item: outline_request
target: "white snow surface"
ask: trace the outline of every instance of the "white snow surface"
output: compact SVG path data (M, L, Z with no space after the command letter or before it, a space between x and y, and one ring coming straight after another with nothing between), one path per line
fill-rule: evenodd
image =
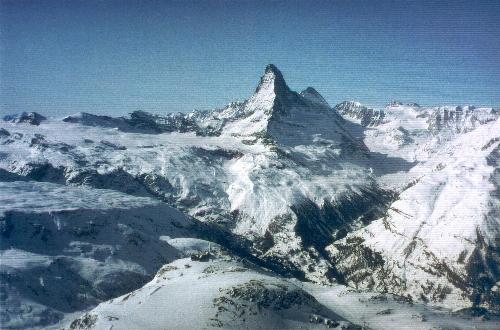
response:
M229 257L225 257L206 262L198 262L188 259L180 259L163 267L153 280L140 289L102 304L70 324L77 329L109 329L110 327L128 329L206 329L227 328L250 329L327 329L326 319L339 328L350 323L340 318L334 313L322 306L311 296L294 284L241 262L236 261ZM90 327L78 326L87 320L92 323ZM321 321L317 323L310 322L311 317L317 317Z

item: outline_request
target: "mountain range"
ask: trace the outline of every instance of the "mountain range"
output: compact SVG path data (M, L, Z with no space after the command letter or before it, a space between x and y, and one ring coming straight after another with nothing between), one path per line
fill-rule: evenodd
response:
M268 65L253 95L245 102L234 102L221 109L157 115L139 111L122 118L80 113L62 118L48 118L36 113L6 116L0 123L0 230L1 328L137 329L192 328L394 328L497 328L500 320L500 109L465 106L428 107L395 101L378 110L349 100L332 107L312 86L299 93L292 91L275 65Z

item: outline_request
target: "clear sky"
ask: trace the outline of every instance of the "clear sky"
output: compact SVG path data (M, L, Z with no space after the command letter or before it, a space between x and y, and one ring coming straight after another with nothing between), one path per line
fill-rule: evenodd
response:
M159 113L220 107L236 99L243 100L252 94L266 65L271 62L279 67L292 90L300 90L313 85L332 105L349 98L370 105L383 105L393 99L430 105L451 104L470 104L500 107L500 1L272 1L166 1L128 0L78 1L60 0L14 1L0 0L0 114L35 111L52 116L60 116L80 111L121 116L138 109Z

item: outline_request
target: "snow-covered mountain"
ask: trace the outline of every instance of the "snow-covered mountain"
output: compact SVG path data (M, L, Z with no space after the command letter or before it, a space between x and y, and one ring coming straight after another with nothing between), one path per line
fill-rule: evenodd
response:
M500 204L498 190L500 123L498 111L490 108L458 107L444 107L426 108L415 104L405 105L398 102L379 110L384 118L364 131L364 142L371 151L411 161L416 165L402 173L382 175L378 178L380 185L395 192L396 196L385 215L362 229L351 232L344 238L326 248L333 262L348 284L360 288L391 292L454 309L479 306L498 311L500 298L499 292L500 266L499 244L500 230ZM356 123L374 122L358 115L366 108L357 103L345 102L336 107L343 110L346 119Z
M30 179L69 184L84 184L96 188L113 189L130 194L156 197L186 212L200 220L221 224L235 234L251 238L259 256L282 263L292 272L300 272L301 276L319 281L330 280L326 275L330 268L318 249L323 249L334 235L341 236L351 229L360 227L386 206L389 194L380 189L366 164L369 156L367 148L344 127L344 120L323 101L311 88L302 96L290 90L276 67L269 65L253 96L246 102L215 111L210 120L220 119L219 132L210 136L197 134L202 124L197 123L195 131L183 126L175 132L150 134L155 126L162 127L160 116L153 121L145 120L144 125L134 124L134 129L149 127L148 133L131 131L131 123L137 119L136 114L127 119L81 114L36 127L24 126L22 130L5 137L4 148L7 154L0 163L4 170ZM195 112L182 117L196 121L205 114ZM157 132L166 131L158 127Z
M410 170L409 177L416 178L398 191L397 197L384 216L361 229L348 234L344 239L335 242L327 248L336 266L350 285L395 293L457 309L475 306L497 309L500 299L498 283L499 269L498 240L500 236L500 207L498 177L500 148L497 135L500 131L500 122L497 120L443 143L429 157L425 163L420 163Z
M336 307L323 307L301 287L300 282L289 283L285 278L308 280L325 287L345 284L361 289L397 294L410 301L437 305L453 310L474 307L498 312L500 279L498 245L500 213L498 196L499 112L493 109L468 107L430 107L394 102L382 109L372 109L348 100L332 108L316 90L310 87L300 93L290 90L278 68L269 64L251 98L214 110L161 116L139 111L119 118L81 113L60 119L47 118L34 113L8 117L0 124L1 260L2 291L12 308L2 310L2 322L9 327L46 326L103 301L139 289L129 302L109 301L73 323L75 327L109 328L113 324L104 314L111 313L127 324L145 321L135 303L152 310L176 290L174 285L155 274L163 264L173 262L177 270L186 255L174 240L205 240L221 246L227 254L213 261L222 268L246 268L227 281L223 271L218 278L220 291L204 291L203 268L200 264L175 273L176 283L192 283L207 306L196 322L207 327L215 305L209 302L225 298L219 293L259 282L255 290L271 297L301 296L300 304L290 303L287 308L257 308L258 302L236 311L224 305L223 327L292 327L361 324L360 318L335 317ZM232 315L240 311L250 312L258 310L244 325ZM241 257L252 262L251 271L238 262ZM66 280L71 290L59 292ZM294 308L303 316L289 318ZM248 304L239 295L236 304ZM264 317L275 323L259 323Z

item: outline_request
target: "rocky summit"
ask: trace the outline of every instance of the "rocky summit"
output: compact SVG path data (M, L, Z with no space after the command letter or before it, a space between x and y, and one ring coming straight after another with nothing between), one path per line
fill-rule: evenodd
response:
M277 66L268 65L250 99L213 110L160 115L137 111L124 118L78 113L58 120L35 113L7 116L0 123L0 230L1 328L131 329L200 328L335 328L339 329L462 328L498 329L500 309L500 110L467 106L426 107L414 103L392 102L384 108L372 108L351 100L332 106L312 86L299 93L291 90Z

